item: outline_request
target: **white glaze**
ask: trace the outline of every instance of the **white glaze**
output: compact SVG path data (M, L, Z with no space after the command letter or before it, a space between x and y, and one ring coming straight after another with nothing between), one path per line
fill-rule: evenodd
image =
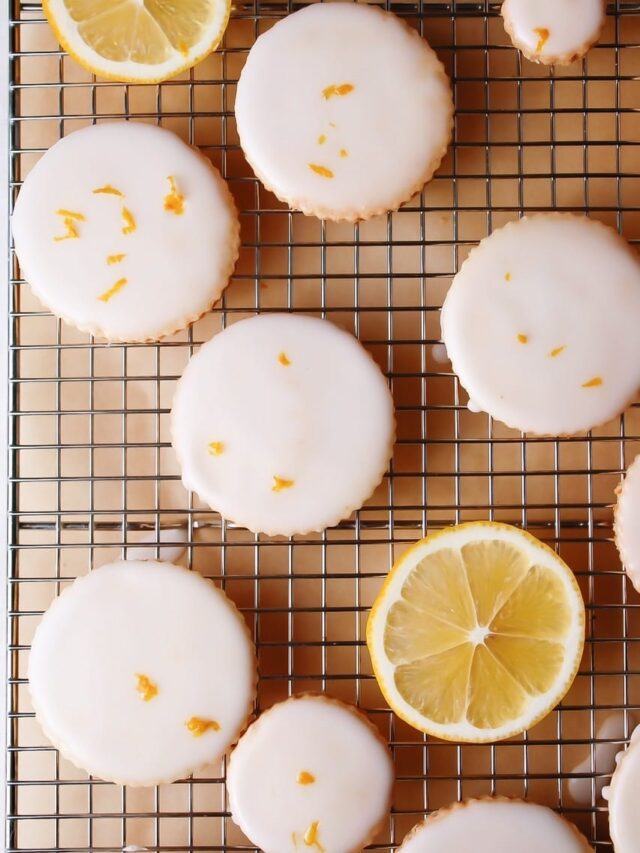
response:
M503 0L502 13L506 27L516 47L522 50L529 59L546 63L571 61L585 54L590 46L597 40L605 20L605 6L603 0Z
M318 853L320 846L304 842L305 832L317 821L317 842L328 853L352 853L367 844L384 818L389 806L394 774L392 761L388 750L366 719L353 709L323 696L300 696L276 705L257 720L243 736L232 754L228 770L227 785L232 817L251 841L266 853ZM315 779L311 784L299 784L298 777L303 770Z
M616 542L626 573L634 587L640 591L640 456L638 456L628 469L623 482L620 488L615 513L615 532Z
M200 351L192 358L177 385L172 415L173 444L181 466L183 482L221 515L256 532L287 535L319 530L334 524L362 505L382 478L392 451L394 432L393 403L383 374L356 339L328 322L305 316L274 314L254 317L233 325L201 347ZM274 492L276 476L293 484ZM211 453L212 442L222 443L222 452ZM279 361L282 353L290 363L285 366Z
M219 589L196 573L162 562L121 561L104 566L75 581L49 608L35 633L29 663L30 692L37 717L49 738L73 763L99 778L134 785L147 785L183 777L193 770L220 757L235 740L249 715L256 677L254 650L241 615ZM193 717L215 720L221 728L195 737L184 724ZM138 674L146 675L158 688L157 695L145 702L138 691Z
M524 218L494 232L472 252L453 281L442 310L442 334L455 372L476 405L511 427L537 434L570 434L588 430L618 415L632 399L640 386L640 260L624 240L611 229L585 217L550 214ZM582 387L599 378L602 385ZM526 343L519 342L518 335L526 335Z
M60 317L86 331L109 339L133 341L155 339L184 327L208 309L226 286L238 253L239 227L233 202L223 179L205 158L171 132L149 125L130 122L112 122L88 127L70 134L51 147L29 174L18 197L12 222L16 250L23 274L44 304ZM185 197L182 215L165 209L164 202L171 190L168 177L173 176L178 193ZM63 215L56 214L59 209L82 214L85 220L75 220L78 238L55 240L66 233ZM124 235L123 206L134 215L136 230ZM106 301L100 299L123 277L128 282ZM109 185L123 193L124 197L92 191ZM108 264L107 257L125 255L120 262Z
M617 765L609 787L603 790L603 794L608 801L610 834L616 853L637 853L640 835L640 811L638 807L638 792L640 788L640 727L636 727L632 735L628 748L624 751L619 752L616 759Z
M262 181L292 207L323 218L355 220L398 208L430 179L446 151L451 132L453 109L450 84L438 59L425 40L394 15L361 3L313 4L285 18L256 40L238 82L235 109L239 136L246 157ZM343 96L322 97L328 86L352 85L354 90ZM335 177L325 178L311 171L309 164L325 166ZM349 156L339 156L343 148ZM319 145L322 134L327 140Z
M549 808L533 803L516 800L494 799L469 800L436 813L425 822L417 826L405 839L399 849L403 853L498 853L566 853L583 853L591 849L586 840L574 827Z

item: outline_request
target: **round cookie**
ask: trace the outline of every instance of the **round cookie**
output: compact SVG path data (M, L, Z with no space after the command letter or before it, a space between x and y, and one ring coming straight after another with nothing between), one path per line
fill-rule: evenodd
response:
M324 219L353 221L363 220L398 208L429 182L447 150L452 130L453 106L450 83L438 58L425 40L401 19L372 5L353 3L313 4L284 18L255 41L238 82L235 109L239 137L246 158L263 184L290 207Z
M506 30L514 44L529 60L547 65L566 65L584 56L598 40L605 23L606 9L605 0L504 0L501 11Z
M358 340L329 322L306 316L273 314L257 316L234 324L202 346L198 353L191 359L177 385L172 414L172 442L181 467L183 483L227 519L255 531L279 536L320 531L339 522L361 506L374 490L386 471L392 451L395 428L392 399L384 376Z
M466 800L441 809L419 824L407 835L398 849L403 853L467 853L472 850L476 853L537 853L544 850L559 853L592 853L592 849L586 839L575 827L550 808L521 800L498 797Z
M256 680L255 652L243 618L223 592L200 575L164 562L120 561L105 566L78 579L50 605L34 635L29 662L29 689L38 721L53 744L75 765L100 778L122 784L142 786L170 782L220 758L244 728L253 705Z
M623 483L618 486L614 528L616 545L627 575L636 590L640 591L640 456L637 456L628 469Z
M454 279L442 309L442 334L453 368L470 397L472 406L519 430L535 434L562 435L586 431L617 416L634 397L640 386L640 261L627 243L612 229L586 217L560 214L544 214L524 218L493 232L473 250Z
M608 800L610 834L616 853L637 853L640 834L640 813L638 809L638 792L640 784L640 727L637 727L632 734L628 748L618 753L616 760L617 765L609 786L603 789L603 797Z
M112 122L86 127L67 136L50 148L28 175L16 202L12 223L16 251L23 274L40 300L55 314L80 329L113 341L153 341L183 328L203 314L219 298L232 273L239 251L239 223L233 200L223 179L206 158L171 132L155 126L132 122Z
M389 810L394 777L394 769L389 750L372 724L353 707L324 696L302 695L275 705L252 724L233 751L228 768L227 787L232 818L251 841L265 853L298 853L309 848L326 853L355 853L367 845L381 827Z

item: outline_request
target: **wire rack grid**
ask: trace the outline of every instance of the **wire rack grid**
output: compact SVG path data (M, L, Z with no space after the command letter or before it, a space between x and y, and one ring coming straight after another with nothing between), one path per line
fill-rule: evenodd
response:
M154 851L236 851L253 849L228 817L223 762L179 783L150 790L124 789L89 778L57 754L35 724L26 686L26 662L33 629L52 598L76 576L117 557L142 540L160 549L167 530L185 531L187 564L220 582L244 612L257 640L261 676L256 710L301 689L325 690L365 709L390 743L397 769L394 809L374 848L392 849L423 814L459 798L492 793L525 796L556 808L579 826L598 850L610 850L606 811L597 793L607 768L597 760L599 746L624 743L640 706L638 598L625 582L611 537L614 489L640 442L639 408L584 437L564 439L527 438L469 410L439 340L439 309L450 280L471 247L491 230L529 210L581 210L619 228L633 243L640 239L639 179L640 2L612 2L601 42L582 63L553 71L523 61L504 35L497 2L393 2L389 7L429 37L453 80L457 114L453 146L433 182L398 213L356 226L318 222L287 210L259 185L240 153L233 116L235 85L245 57L258 34L298 7L288 2L237 2L222 48L188 74L156 87L97 82L60 51L36 2L9 0L8 11L10 78L10 206L31 166L57 138L89 123L125 117L169 127L204 151L227 177L240 209L243 245L237 272L221 303L195 326L156 345L106 345L59 322L37 303L9 251L9 458L7 818L6 850L17 851L117 851L138 846ZM259 310L315 313L358 334L390 379L398 412L398 441L390 473L369 502L355 517L324 534L283 540L254 535L226 523L182 488L169 440L167 421L176 380L193 351L219 329ZM588 640L579 675L562 706L526 735L492 746L455 745L423 737L392 716L376 687L363 639L367 611L392 561L411 542L431 529L459 521L486 517L522 525L557 548L575 571L587 604Z

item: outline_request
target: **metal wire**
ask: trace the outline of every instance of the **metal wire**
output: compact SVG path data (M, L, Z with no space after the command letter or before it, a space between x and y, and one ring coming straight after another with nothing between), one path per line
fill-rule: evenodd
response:
M438 175L419 197L393 216L354 226L323 223L289 212L258 184L239 151L233 115L235 84L247 51L259 33L299 4L274 2L237 3L222 49L188 74L159 86L140 87L98 82L60 52L37 3L12 1L9 6L11 204L30 166L60 136L93 121L126 116L167 126L204 150L227 178L241 211L243 246L237 272L220 305L188 331L156 345L108 345L73 330L41 309L10 256L9 367L8 750L7 851L118 851L135 844L153 851L231 851L253 849L230 820L224 790L224 765L158 790L126 790L87 777L52 750L34 720L25 685L26 659L35 624L51 599L74 577L119 556L146 534L158 548L164 529L186 529L188 564L219 581L245 612L258 644L261 676L257 710L300 689L324 689L364 708L391 742L398 778L390 823L374 848L391 849L422 815L457 798L493 793L525 796L556 808L579 826L598 850L611 850L605 808L597 796L596 745L601 724L612 713L622 714L627 736L639 707L638 598L628 590L612 541L613 490L640 445L640 411L634 406L618 421L579 439L528 439L465 409L466 399L439 348L439 309L450 280L471 246L494 228L530 209L582 210L617 227L634 243L640 238L640 207L637 203L640 2L611 3L603 40L584 62L553 72L522 60L506 40L496 2L402 2L388 4L429 38L452 76L457 112L454 144ZM227 324L259 310L317 313L357 333L389 376L398 409L399 440L390 473L367 506L350 520L321 535L284 540L255 536L224 522L183 490L169 444L167 421L174 384L194 348ZM588 644L578 679L562 706L526 735L495 746L462 746L426 739L393 717L376 687L363 639L367 611L386 572L405 545L437 526L486 516L524 526L556 547L576 572L588 606ZM592 800L579 805L569 797L568 782L586 778Z

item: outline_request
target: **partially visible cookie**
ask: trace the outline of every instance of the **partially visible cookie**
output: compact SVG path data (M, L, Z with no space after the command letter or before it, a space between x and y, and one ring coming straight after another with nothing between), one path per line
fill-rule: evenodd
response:
M619 415L637 394L640 383L640 258L615 230L587 217L565 214L541 214L522 218L494 231L472 251L459 270L446 297L441 316L442 334L452 366L469 395L473 407L516 429L538 435L568 435L587 431Z
M186 327L210 308L229 281L239 250L239 222L233 199L223 178L203 155L170 131L144 123L119 121L89 126L64 137L47 151L28 175L17 198L12 224L16 250L23 274L38 297L55 315L82 330L112 341L153 341Z
M317 3L289 15L258 38L252 48L238 82L235 109L239 137L245 156L263 184L291 207L323 219L360 221L399 208L430 180L446 152L452 129L453 106L451 85L438 58L426 41L400 18L377 7L361 3Z
M29 660L29 690L38 721L53 744L77 766L104 780L135 786L147 786L176 780L219 758L239 736L252 709L257 678L254 646L241 614L221 590L198 574L162 561L120 561L102 567L78 579L51 604L35 633Z
M615 532L615 541L627 576L636 590L640 591L640 455L628 468L623 483L618 486L614 528Z
M548 807L521 800L501 797L486 797L479 799L466 800L441 809L429 816L426 821L416 826L404 839L399 849L400 853L506 853L590 853L592 849L587 840L574 826Z
M386 818L389 809L394 777L394 768L388 747L372 724L354 707L323 695L303 694L275 705L250 726L233 751L228 768L227 786L232 817L252 843L267 853L356 853L372 840Z
M584 56L598 40L605 23L606 9L605 0L504 0L502 12L505 28L513 43L529 60L547 65L566 65Z
M628 747L616 755L616 768L612 776L610 785L603 789L603 796L608 802L610 835L614 846L615 853L637 853L640 834L640 812L638 808L638 792L640 788L640 727L636 727L631 736Z

